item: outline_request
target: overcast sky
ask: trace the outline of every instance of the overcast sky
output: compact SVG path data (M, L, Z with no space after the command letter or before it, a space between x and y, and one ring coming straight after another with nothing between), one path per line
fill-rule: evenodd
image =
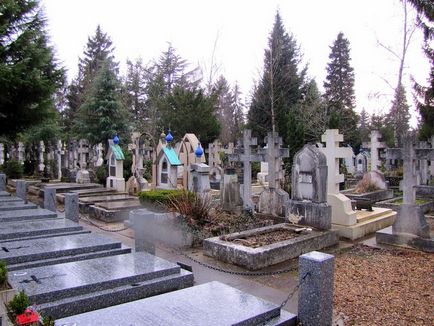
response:
M355 70L355 81L357 108L358 113L364 107L368 112L383 113L389 110L392 90L384 80L396 86L399 61L377 44L378 40L399 52L402 40L403 16L402 6L399 0L285 0L152 0L42 0L48 22L48 30L57 53L57 57L68 70L68 79L74 78L77 72L78 58L82 56L88 37L94 35L98 23L111 38L116 49L115 56L124 68L126 58L133 59L140 57L146 62L157 58L170 42L180 55L194 65L200 65L205 74L210 65L215 41L217 45L214 59L220 67L220 72L232 83L238 81L244 96L248 97L255 81L259 78L263 65L264 50L267 46L268 36L273 26L276 10L280 11L286 30L294 36L300 46L310 76L315 78L321 90L326 74L326 66L329 60L330 47L341 30L350 43L351 64ZM421 51L422 37L418 30L414 36L406 62L405 79L408 93L411 91L410 75L425 84L430 66ZM408 103L415 107L410 93ZM413 107L412 125L416 125Z

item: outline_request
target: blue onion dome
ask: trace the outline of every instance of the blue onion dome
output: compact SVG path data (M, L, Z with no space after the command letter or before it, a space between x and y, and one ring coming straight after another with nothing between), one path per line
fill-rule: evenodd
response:
M169 128L168 133L165 138L165 139L169 144L173 139L173 135L172 137L171 132Z
M200 158L203 154L204 152L202 148L200 143L199 142L197 149L195 150L195 154L197 158Z
M118 136L116 134L115 137L113 139L113 143L116 145L118 145L120 140Z

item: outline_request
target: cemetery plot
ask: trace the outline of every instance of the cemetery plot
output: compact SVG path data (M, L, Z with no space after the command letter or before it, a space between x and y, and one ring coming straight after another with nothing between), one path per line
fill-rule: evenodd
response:
M69 324L84 325L155 325L178 326L187 325L191 326L200 325L258 325L262 324L269 325L295 325L296 319L295 315L282 310L276 305L243 292L218 282L211 282L197 286L153 297L103 309L58 320L61 325Z
M193 284L193 275L180 269L177 265L146 253L132 253L88 260L21 270L11 273L10 278L11 285L16 288L22 288L29 296L31 302L36 302L37 310L43 314L59 318L118 304L190 286Z
M13 196L0 196L0 203L9 202L20 202L24 203L24 201L20 198Z
M0 202L0 211L6 211L19 210L34 209L38 206L32 203L26 203L15 201L9 202L11 201L7 202Z
M204 254L226 262L232 263L246 268L250 270L255 270L282 262L297 257L303 253L331 246L338 243L338 238L336 233L332 231L323 231L317 230L307 231L303 231L304 227L284 223L271 226L229 234L224 236L205 239L203 243ZM265 234L271 234L274 232L278 232L283 235L286 231L288 239L280 237L274 238L278 241L260 246L246 246L245 242L258 242L255 238L259 236L258 240Z
M21 209L10 211L0 211L0 222L10 222L25 221L29 221L39 219L52 219L57 218L57 214L51 211L45 209L39 208L33 209Z
M8 197L12 195L9 193L10 192L5 191L0 191L0 197Z

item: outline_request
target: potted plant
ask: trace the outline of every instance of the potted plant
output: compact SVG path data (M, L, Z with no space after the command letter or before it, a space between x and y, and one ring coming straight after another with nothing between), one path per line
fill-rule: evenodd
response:
M5 261L0 261L0 301L1 299L0 306L0 315L2 315L6 312L6 308L10 301L11 301L15 294L15 289L12 289L8 282L8 278L7 265Z

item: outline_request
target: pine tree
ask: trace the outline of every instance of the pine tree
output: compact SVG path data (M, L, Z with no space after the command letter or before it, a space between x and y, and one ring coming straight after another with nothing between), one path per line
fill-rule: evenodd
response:
M45 29L45 20L38 0L2 0L0 4L0 128L0 135L12 138L18 133L31 126L55 119L55 112L53 100L54 95L64 82L64 71L58 65L54 57L54 51L48 44L47 33Z
M254 88L253 95L248 115L248 123L255 136L264 137L270 131L278 131L286 143L288 140L288 132L287 128L289 111L294 108L301 99L306 68L299 71L298 67L301 60L301 54L295 38L286 32L279 13L277 12L275 18L275 22L268 41L268 47L265 51L264 60L264 71L261 79L258 85Z
M144 129L149 119L149 115L146 109L146 80L147 68L143 64L142 59L138 59L134 62L127 60L127 74L125 80L126 103L127 107L131 114L134 120L135 125L135 129L140 130Z
M395 93L394 98L392 102L392 106L386 120L387 125L391 126L394 134L395 146L402 147L402 136L408 132L409 128L409 121L410 117L409 110L409 106L407 102L405 89L402 84L396 89Z
M418 0L408 0L416 9L418 13L418 25L422 30L424 34L424 42L423 49L426 56L430 60L431 66L428 81L428 86L424 87L416 82L414 87L416 94L416 105L421 117L419 129L419 138L422 140L430 140L433 135L434 137L434 50L432 46L432 41L434 38L434 4L432 1Z
M326 68L327 72L326 80L324 81L325 97L329 119L329 128L339 129L344 136L344 141L350 144L354 148L358 147L360 140L357 128L358 116L354 110L355 106L355 101L354 82L355 84L354 70L350 64L350 44L341 31L331 48L331 52L329 56L330 60Z
M368 141L370 140L369 123L369 115L366 111L365 108L363 108L360 114L360 127L359 125L360 138L362 142L364 141Z
M98 72L91 86L86 100L81 106L75 119L74 130L79 138L87 139L91 145L102 143L107 145L107 140L114 137L117 133L122 139L127 139L128 135L128 113L120 97L121 91L121 84L117 76L117 69L115 64L108 58Z

